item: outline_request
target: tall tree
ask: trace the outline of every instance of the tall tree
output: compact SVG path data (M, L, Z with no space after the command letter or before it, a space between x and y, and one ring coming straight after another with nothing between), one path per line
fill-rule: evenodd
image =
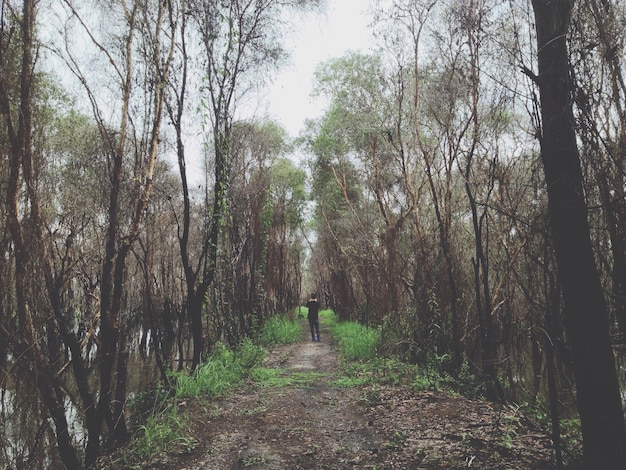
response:
M47 257L43 234L41 207L37 185L38 168L33 144L34 118L33 105L36 86L36 44L35 27L37 16L37 1L25 0L20 13L6 2L2 1L0 59L17 65L18 72L14 77L8 66L0 74L0 112L4 119L6 137L9 143L9 175L6 194L7 222L15 253L15 305L17 313L17 330L12 332L1 326L0 331L2 342L10 346L15 357L22 358L28 365L23 369L30 372L43 402L54 424L56 439L62 462L68 468L80 468L78 454L73 446L68 424L60 381L51 364L57 352L54 348L46 348L54 334L53 320L45 315L45 307L40 303L41 299L33 288L41 279L37 279L37 264ZM14 51L20 51L18 56L11 56Z
M592 177L598 183L587 188L592 198L592 205L601 204L606 222L606 231L603 226L595 235L598 247L610 240L610 260L606 260L610 270L612 297L611 307L614 312L622 341L626 341L626 201L624 190L626 155L626 110L624 106L626 94L624 51L625 45L624 30L620 22L626 8L624 2L587 1L579 2L573 12L570 54L575 65L572 69L576 116L583 160L583 173ZM595 252L600 256L609 252L601 248Z
M575 133L570 82L567 37L573 0L533 0L538 54L538 76L526 71L539 86L542 122L540 144L548 195L550 223L565 305L565 328L568 344L572 351L577 390L577 403L582 425L584 462L586 468L618 469L626 466L624 418L609 334L608 311L592 249L580 160Z
M421 60L428 25L433 23L437 0L425 0L418 2L411 0L393 0L388 11L379 11L379 28L387 26L380 35L389 46L399 68L398 81L401 88L398 93L398 108L408 108L408 112L400 113L399 119L403 118L402 114L406 114L404 126L408 125L408 132L398 130L395 141L403 160L411 160L411 154L422 160L430 194L430 201L437 223L440 249L443 259L443 266L447 279L446 292L440 300L445 312L449 312L449 318L442 322L445 331L447 323L451 325L451 346L455 363L460 365L462 358L460 333L461 323L459 319L459 280L454 265L452 243L452 195L453 169L456 155L452 152L437 152L437 146L443 149L447 134L443 125L440 136L429 138L428 126L425 122L428 118L425 104L428 73ZM426 250L419 192L419 181L415 181L413 167L403 162L402 172L407 194L411 203L411 210L418 238L416 249L419 253L421 274L427 277ZM443 83L451 81L453 74L446 74L440 78ZM443 101L445 92L441 90L435 99ZM444 123L443 112L437 122ZM436 126L432 126L429 132L435 132ZM416 282L414 290L421 290ZM443 87L452 90L451 84ZM402 47L402 43L406 48L405 52Z
M470 101L468 105L469 113L466 123L461 125L460 135L468 134L464 160L461 165L464 178L464 185L471 210L474 235L474 255L471 259L474 273L474 294L482 348L482 370L485 380L487 398L493 400L503 400L504 396L498 377L498 342L494 311L493 296L490 275L490 227L491 219L488 209L495 184L494 169L498 159L498 151L493 152L493 157L489 158L481 152L481 141L484 134L483 127L487 120L480 117L483 98L480 87L482 32L487 28L488 6L485 2L471 0L462 16L460 29L464 30L468 52ZM480 184L474 183L476 160L481 157L488 170L486 174L479 177ZM477 198L482 193L480 202Z
M301 247L295 234L302 225L302 213L304 198L304 172L283 156L288 149L285 131L273 122L238 121L234 123L231 143L232 171L231 187L229 193L229 220L227 226L227 235L222 243L216 283L221 288L215 289L209 307L216 311L212 319L212 324L217 326L215 333L233 345L263 325L264 321L275 314L283 314L288 311L298 302L301 253Z
M61 294L67 280L64 276L67 272L62 263L55 273L52 261L45 263L46 283L57 326L66 347L72 351L72 366L86 418L85 465L92 465L100 453L102 441L113 448L129 439L124 410L127 391L127 362L126 338L122 327L127 260L141 230L153 185L155 167L160 148L160 137L165 87L172 55L174 35L166 31L169 25L166 21L171 3L120 2L115 12L118 16L106 26L111 27L114 46L107 43L105 37L97 37L96 28L90 26L80 6L68 0L63 2L67 12L65 27L70 29L74 19L92 47L99 53L105 64L96 77L83 67L76 50L72 49L71 35L65 36L64 49L60 47L55 50L82 85L93 112L106 160L107 196L103 249L99 252L102 262L94 291L99 293L98 351L98 385L88 382L88 360L81 350L91 341L84 341L76 335L82 330L72 328L68 312L73 312L73 306L65 304L72 299ZM94 81L109 78L114 82L119 95L105 97L103 90L97 88ZM111 99L119 103L117 128L104 118ZM105 424L107 432L103 440Z
M200 363L204 347L202 313L207 290L215 278L218 259L218 248L228 216L228 194L231 177L231 151L232 129L238 100L252 88L258 85L263 72L271 70L284 58L285 52L279 40L278 18L283 8L303 8L317 4L318 0L234 0L227 2L214 0L206 1L189 1L190 12L199 29L203 53L205 110L210 122L210 141L213 160L213 181L212 202L207 198L207 218L204 250L202 257L201 277L186 268L189 297L187 301L188 314L192 328L193 342L192 369Z

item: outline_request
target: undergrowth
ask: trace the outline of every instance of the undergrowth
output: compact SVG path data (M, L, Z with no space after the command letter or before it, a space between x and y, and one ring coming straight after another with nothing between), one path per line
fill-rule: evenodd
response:
M345 361L358 361L365 362L374 360L377 356L377 347L380 337L380 333L378 329L366 327L354 322L344 322L342 323L336 323L332 328L332 333L338 343L342 356Z
M480 384L469 368L467 361L463 361L462 365L453 376L449 371L450 357L446 355L428 354L424 364L410 364L394 356L385 355L381 346L381 334L380 329L365 326L355 322L338 322L334 314L328 310L322 317L322 322L330 327L340 351L344 376L336 380L334 384L338 387L359 386L369 384L409 383L417 390L430 390L454 392L472 398L479 398L481 394Z
M407 384L419 391L430 390L461 395L473 399L483 399L483 385L471 369L469 361L465 357L459 367L454 368L450 355L426 351L422 356L426 359L417 364L406 363L392 354L383 354L391 349L381 344L380 330L366 327L354 322L339 323L331 311L322 317L322 322L330 327L334 338L338 345L342 361L341 365L343 374L331 384L336 388L364 387L362 399L369 403L377 403L379 399L379 385L390 384ZM566 460L575 462L580 460L581 450L580 421L576 419L570 420L561 419L561 444ZM547 433L551 431L545 404L537 403L519 408L525 419L532 422ZM514 425L505 423L503 428L502 441L504 447L510 446L515 436Z
M156 455L169 454L182 454L190 452L195 448L196 442L193 438L188 435L188 427L187 429L188 417L186 414L180 414L177 406L169 406L156 413L150 415L145 423L138 428L139 435L132 445L126 457L125 461L138 461L142 462L152 460Z
M187 398L203 396L210 398L220 396L238 384L244 376L244 368L236 356L235 351L230 350L219 344L217 348L203 364L202 364L191 374L188 373L176 374L176 387L175 394L176 398Z
M291 321L285 317L276 316L269 319L265 324L260 336L260 343L265 346L273 346L292 343L299 340L302 332L299 322Z
M413 386L418 390L429 390L454 392L469 398L482 398L482 386L470 369L468 361L464 359L457 371L453 375L449 372L451 359L447 354L439 355L432 353L427 355L425 363L420 366L419 372L415 377L413 381Z
M142 465L164 455L179 454L191 451L196 443L188 434L189 416L179 411L179 403L189 399L210 399L224 395L241 383L244 379L259 373L259 367L267 353L263 345L270 346L298 341L301 336L301 329L298 323L291 321L285 317L275 317L267 321L260 334L257 343L247 338L233 351L220 343L208 357L195 371L174 372L170 373L174 387L169 391L157 386L153 391L141 393L133 404L128 405L138 410L148 409L149 411L137 411L136 416L137 422L135 436L130 446L121 453L121 460L132 466L138 463ZM307 378L299 378L303 383Z
M248 377L262 387L308 386L319 381L324 375L316 372L286 374L279 368L266 368L261 366L266 353L264 348L299 341L302 337L301 325L284 317L274 317L267 322L257 338L258 343L246 339L235 351L222 346L217 347L204 363L193 372L171 373L175 388L169 393L159 387L151 393L142 394L141 400L154 402L148 415L138 413L139 424L135 439L122 458L131 467L153 461L159 456L185 453L191 451L197 443L189 436L188 427L189 417L178 408L182 401L198 398L210 399L226 394ZM466 360L452 376L449 355L426 354L425 363L410 364L395 357L383 355L380 329L364 326L354 322L339 322L332 310L324 310L319 313L322 326L329 328L338 347L341 359L342 376L332 382L332 386L339 388L352 387L364 387L363 399L375 403L378 399L379 384L407 384L418 390L432 390L458 393L471 398L479 398L481 393L480 383L472 373ZM577 424L563 423L563 443L566 452L575 453ZM542 409L537 407L534 412Z

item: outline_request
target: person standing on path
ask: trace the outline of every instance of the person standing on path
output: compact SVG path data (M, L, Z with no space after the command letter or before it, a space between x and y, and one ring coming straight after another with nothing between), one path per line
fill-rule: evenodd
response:
M311 341L320 341L319 316L319 312L320 304L317 298L317 293L312 293L309 300L306 305L308 309L308 318L311 334Z

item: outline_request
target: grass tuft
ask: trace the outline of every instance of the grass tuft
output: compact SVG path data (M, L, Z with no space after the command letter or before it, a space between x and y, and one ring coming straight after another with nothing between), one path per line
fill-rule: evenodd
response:
M123 457L130 462L149 462L160 456L168 454L179 454L191 451L197 443L188 434L189 415L179 413L178 404L181 400L199 397L207 399L222 396L232 390L245 378L250 376L258 380L257 376L266 374L264 381L271 382L272 370L259 368L267 352L264 347L247 338L233 351L220 343L204 362L193 372L171 372L175 388L172 392L156 388L153 392L141 394L136 402L137 414L141 423L137 429L137 436ZM285 317L273 317L267 321L261 333L260 340L263 345L276 345L299 341L301 337L301 329L298 323L290 321ZM296 375L290 378L290 384L308 384L317 378L312 375ZM274 380L278 382L280 378L276 376ZM147 409L152 410L147 414Z
M252 369L261 363L266 353L264 349L247 338L236 350L229 349L220 343L205 362L198 367L192 374L182 373L176 375L177 381L175 394L176 398L189 398L202 396L210 398L221 396L228 392L240 383L242 379L246 377Z
M380 340L380 331L376 329L366 327L354 322L346 322L342 323L335 323L332 327L332 331L333 337L337 340L343 359L347 361L357 361L366 362L375 359L377 355L377 347Z
M338 323L338 319L334 311L328 309L326 310L321 310L319 313L320 324L323 325L328 326L332 328L334 326Z
M266 321L261 332L260 343L266 346L272 346L292 343L298 341L301 337L302 332L299 322L291 321L288 318L280 316L274 316Z
M148 461L154 459L157 455L174 454L180 455L191 452L196 447L196 442L193 438L189 437L187 428L188 418L186 415L180 415L176 406L169 406L160 413L156 413L148 417L146 423L139 427L139 436L132 446L132 454L133 460L140 461Z
M235 352L219 344L217 349L212 353L206 362L201 365L191 374L182 373L177 376L177 385L175 394L176 398L188 398L201 396L212 397L221 396L239 383L243 377L244 373L244 369L241 364L237 362Z

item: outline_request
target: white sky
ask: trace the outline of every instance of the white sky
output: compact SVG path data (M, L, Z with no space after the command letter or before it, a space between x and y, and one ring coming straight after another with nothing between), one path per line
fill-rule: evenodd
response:
M320 98L311 97L312 83L315 67L328 59L342 56L348 51L369 51L371 34L368 29L369 19L367 12L370 0L327 0L327 8L325 12L317 15L309 14L296 25L295 31L286 38L286 47L291 55L291 61L280 72L270 88L267 100L267 112L269 117L280 122L292 137L296 137L303 128L304 120L317 117L322 113L325 105Z

